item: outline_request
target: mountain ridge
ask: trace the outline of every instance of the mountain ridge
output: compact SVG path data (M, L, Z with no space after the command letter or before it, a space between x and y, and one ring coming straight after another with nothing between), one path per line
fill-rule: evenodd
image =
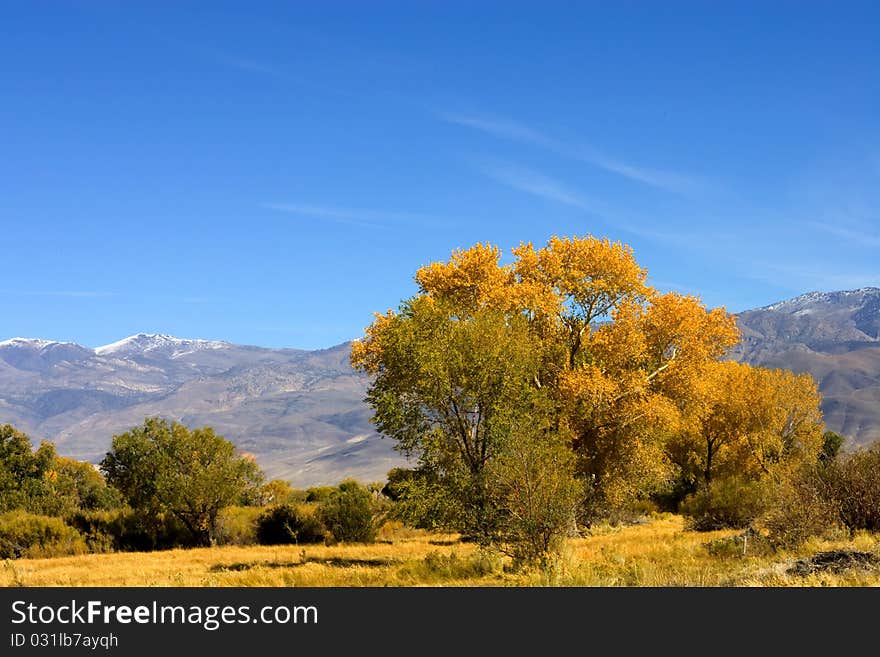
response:
M109 447L111 436L142 423L144 417L156 415L195 426L210 425L244 451L254 454L268 476L289 479L299 486L337 483L340 471L367 481L383 479L388 469L403 462L388 442L380 439L369 422L370 411L363 402L367 380L348 365L349 342L319 350L273 349L215 341L182 339L162 334L137 334L95 350L77 344L25 339L0 342L0 422L14 425L30 434L35 441L45 438L54 442L62 455L97 462Z

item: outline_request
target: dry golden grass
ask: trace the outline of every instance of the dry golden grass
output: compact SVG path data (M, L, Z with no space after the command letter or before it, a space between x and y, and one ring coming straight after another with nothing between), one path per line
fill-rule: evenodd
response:
M862 533L850 541L826 542L814 541L795 553L774 553L762 556L734 554L725 557L709 554L707 542L736 534L730 531L703 533L687 532L680 516L658 515L642 525L594 528L590 536L569 541L564 554L551 568L527 573L509 573L501 556L482 553L473 545L456 541L456 537L397 528L383 534L384 542L368 545L223 547L143 553L96 554L56 558L6 561L0 571L0 586L484 586L631 586L654 587L683 586L880 586L880 568L850 569L840 574L822 573L805 577L786 573L794 561L824 550L846 548L880 555L880 538Z

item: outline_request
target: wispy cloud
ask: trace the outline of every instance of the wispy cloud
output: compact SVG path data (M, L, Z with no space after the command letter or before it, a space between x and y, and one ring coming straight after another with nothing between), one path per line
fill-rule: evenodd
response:
M157 36L161 41L170 44L202 59L208 60L228 68L234 69L279 82L292 84L304 89L308 89L314 92L341 98L352 98L356 96L345 89L330 86L325 83L299 75L291 71L290 66L255 58L225 49L185 39L179 39L162 34Z
M111 297L118 296L118 293L113 292L95 291L57 290L33 290L11 289L0 289L0 295L19 296L61 297L74 298L92 298Z
M725 234L704 234L693 230L698 222L691 224L688 231L670 225L667 230L647 228L641 226L659 226L658 222L646 220L611 205L601 199L587 196L567 184L535 170L507 162L492 161L474 164L476 170L491 179L510 188L541 198L579 209L600 219L607 224L631 234L656 242L694 250L711 250L729 242L733 237Z
M706 182L695 176L670 171L648 168L631 164L610 156L587 144L571 144L551 137L527 125L503 118L459 114L442 112L437 112L437 117L448 123L475 129L494 136L526 143L549 150L559 155L580 161L639 183L669 192L688 194L706 188Z
M874 247L880 246L880 234L872 233L862 229L841 225L815 221L804 222L807 225L842 239L861 246Z
M533 129L520 123L506 119L496 118L489 118L466 115L438 112L436 116L445 122L482 131L500 137L524 142L554 150L561 150L561 144Z
M667 191L682 194L692 193L706 186L705 183L699 181L694 177L678 173L636 166L609 157L596 151L588 153L582 153L579 158L605 170L644 184Z
M435 218L413 213L342 208L329 206L293 203L264 203L260 205L265 209L331 222L374 228L391 228L405 225L434 226L444 224Z
M596 204L560 182L536 171L508 164L495 163L487 165L481 165L477 168L486 176L509 187L535 196L578 208L587 212L599 214L601 210Z

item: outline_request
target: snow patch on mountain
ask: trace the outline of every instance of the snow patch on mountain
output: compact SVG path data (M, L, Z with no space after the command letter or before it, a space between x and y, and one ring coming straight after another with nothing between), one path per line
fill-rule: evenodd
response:
M0 341L0 347L30 348L40 350L57 345L78 347L86 349L79 344L72 342L66 342L54 341L32 338L15 337L4 341Z
M813 291L756 309L762 311L780 311L797 312L807 306L822 304L826 304L856 301L869 297L880 297L880 288L874 287L864 287L853 290L826 292Z
M121 357L143 355L154 351L163 353L173 358L196 351L227 348L231 343L198 339L182 339L164 334L155 334L139 333L116 342L96 348L95 353L102 356L110 356Z

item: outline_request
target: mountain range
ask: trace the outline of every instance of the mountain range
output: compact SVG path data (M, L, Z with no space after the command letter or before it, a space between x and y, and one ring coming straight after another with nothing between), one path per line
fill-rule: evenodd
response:
M389 469L403 462L388 440L381 439L369 422L370 410L363 402L368 381L349 366L350 342L322 350L269 349L214 341L181 339L167 335L139 334L93 350L74 343L17 338L0 342L0 423L9 423L39 439L51 439L60 454L97 463L107 452L112 435L142 423L145 417L158 416L178 420L190 426L209 425L246 452L253 453L268 476L288 479L298 487L335 483L349 475L365 481L382 481Z
M182 339L166 335L140 334L94 349L73 343L17 338L0 342L0 423L10 423L38 439L52 440L60 454L97 463L109 449L111 437L156 415L181 421L190 426L210 425L244 451L252 453L269 477L288 479L296 487L335 483L348 475L366 481L382 481L390 468L405 463L389 441L381 438L369 422L370 410L363 402L368 380L349 366L350 342L317 351L263 348L216 341ZM880 439L880 288L826 293L813 292L736 315L743 339L728 356L742 362L812 373L819 384L827 426L849 438L849 444L863 444Z

